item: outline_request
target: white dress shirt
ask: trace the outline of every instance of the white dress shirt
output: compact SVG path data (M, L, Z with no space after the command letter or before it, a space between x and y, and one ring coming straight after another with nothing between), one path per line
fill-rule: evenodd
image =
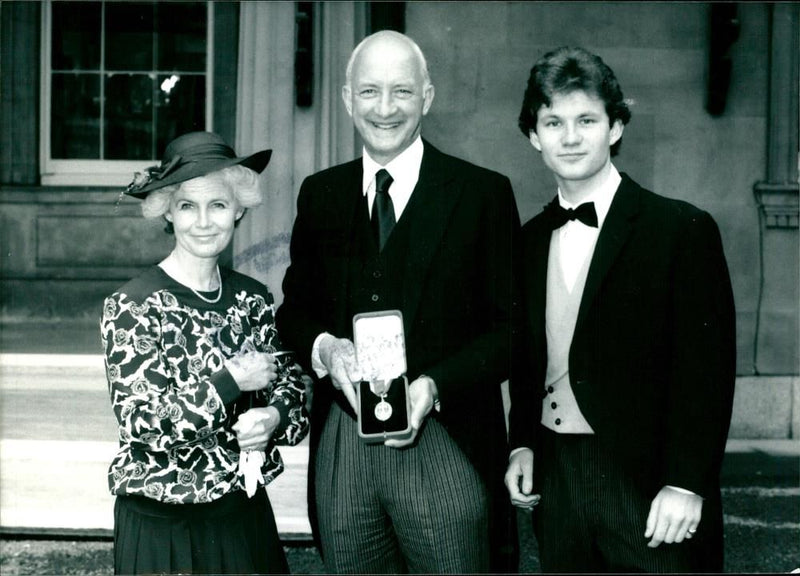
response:
M420 136L404 151L384 166L380 165L370 157L365 149L362 156L363 167L363 180L362 185L363 193L367 197L369 212L371 214L376 189L375 175L381 169L386 169L392 177L393 181L388 192L392 200L395 214L395 221L399 221L404 210L418 181L424 148L421 137Z
M588 226L579 220L570 220L558 230L561 246L561 260L565 283L568 290L572 292L578 275L586 259L590 256L621 180L620 176L616 168L611 163L608 177L579 204L573 204L565 199L560 188L558 192L558 202L564 209L575 209L581 204L593 201L599 226L595 227Z

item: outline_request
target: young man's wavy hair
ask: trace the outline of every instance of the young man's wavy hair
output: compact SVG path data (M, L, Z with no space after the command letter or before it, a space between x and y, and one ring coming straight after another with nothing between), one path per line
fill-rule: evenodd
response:
M545 54L536 62L531 71L518 121L518 126L524 135L529 139L531 131L536 132L537 114L541 106L550 106L555 95L566 94L579 90L597 97L604 102L606 111L612 126L617 119L624 125L630 121L631 113L618 82L613 72L600 57L578 47L560 47ZM622 141L621 137L611 148L611 157L618 153Z

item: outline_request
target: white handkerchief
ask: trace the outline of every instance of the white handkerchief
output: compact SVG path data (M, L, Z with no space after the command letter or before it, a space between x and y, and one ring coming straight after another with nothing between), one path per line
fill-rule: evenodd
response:
M261 468L266 460L262 451L242 451L240 454L238 473L244 477L245 489L248 497L252 497L255 493L259 484L264 484L263 476L261 472Z

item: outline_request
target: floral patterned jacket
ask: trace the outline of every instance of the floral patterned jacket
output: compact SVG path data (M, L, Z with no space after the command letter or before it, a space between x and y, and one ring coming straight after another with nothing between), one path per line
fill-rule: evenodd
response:
M308 432L308 417L305 405L304 374L294 360L279 361L278 379L262 391L242 393L223 363L242 348L272 353L282 350L274 323L273 299L263 283L231 270L221 270L222 294L218 302L210 305L168 275L156 265L106 298L100 323L110 397L119 426L120 449L109 468L109 486L112 494L145 496L167 503L200 503L213 501L232 491L244 489L244 478L238 474L239 447L231 428L240 414L252 407L273 405L282 417L267 448L262 471L266 485L284 470L277 444L296 445Z

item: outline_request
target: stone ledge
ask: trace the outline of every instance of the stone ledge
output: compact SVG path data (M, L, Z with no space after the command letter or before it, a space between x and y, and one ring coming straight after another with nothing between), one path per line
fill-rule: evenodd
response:
M800 440L800 377L794 377L792 380L792 406L791 429L792 433L791 438L796 440Z
M729 439L775 440L788 439L800 439L800 376L737 376L731 425ZM0 389L9 388L41 389L56 385L77 390L93 390L104 389L105 375L102 354L46 354L8 353L3 350L0 354ZM508 402L507 386L504 382L503 389L504 403ZM71 375L68 382L62 376L67 372Z
M732 420L728 438L772 439L800 438L800 430L797 421L797 403L800 397L799 380L798 376L744 376L737 378L734 400Z
M754 186L754 192L759 206L763 209L767 228L798 228L800 220L799 191L797 183L782 183L760 182Z

